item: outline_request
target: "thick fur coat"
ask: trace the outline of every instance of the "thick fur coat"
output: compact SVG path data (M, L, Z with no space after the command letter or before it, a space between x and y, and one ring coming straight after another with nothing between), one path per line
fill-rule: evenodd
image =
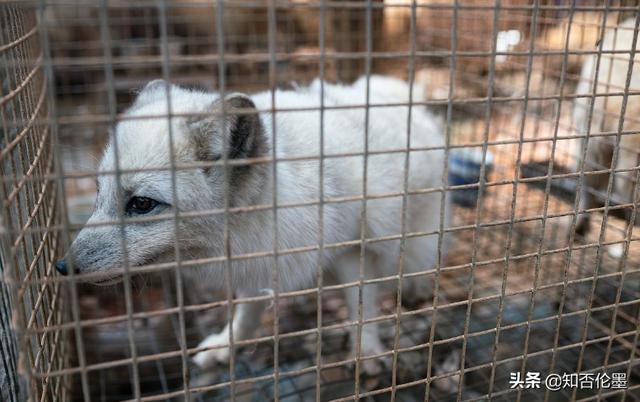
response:
M433 269L438 255L440 225L448 226L449 211L440 191L425 191L407 197L404 217L402 195L405 189L405 160L408 135L411 147L420 149L409 153L406 187L408 191L436 189L443 185L444 143L440 122L422 106L408 107L410 88L404 81L375 75L369 78L369 107L366 111L367 78L362 78L350 86L324 83L324 114L320 112L321 81L316 80L309 86L252 95L207 93L173 86L163 81L149 82L115 128L100 165L99 188L94 214L71 246L62 267L73 266L80 274L89 274L94 282L111 282L119 278L126 263L133 273L137 267L154 262L175 261L176 243L183 261L202 257L213 262L183 269L184 275L204 287L221 290L230 285L237 295L254 295L273 286L273 271L277 269L278 290L285 291L314 286L318 263L319 233L324 244L323 264L340 283L356 283L359 277L361 227L366 238L379 240L365 243L365 276L369 278L397 275L400 261L400 238L405 221L405 233L432 233L406 238L403 266L405 273ZM201 346L206 349L195 356L195 362L204 367L227 358L230 327L206 339ZM235 340L251 337L265 303L238 304L233 324ZM383 350L374 323L363 328L362 353L375 354ZM376 316L376 285L367 285L363 291L364 319ZM425 276L406 280L407 292L429 297ZM352 319L358 319L358 292L354 285L345 292ZM225 263L221 261L228 249L231 256L230 284L226 284ZM322 208L322 228L317 204L321 193L325 201ZM117 222L123 213L125 225L103 225L99 222ZM413 101L423 100L421 90L413 89ZM362 200L366 169L366 214ZM279 160L275 167L268 159L275 155ZM237 212L224 214L225 205ZM184 215L175 223L174 212ZM275 214L271 207L275 199L278 206ZM350 241L339 248L331 245ZM223 163L225 156L228 161L226 173ZM320 175L320 154L324 156ZM278 249L277 263L272 250ZM376 371L371 363L364 368Z
M603 37L602 50L598 63L598 55L591 55L586 58L582 68L580 81L576 91L579 96L574 103L573 118L579 132L584 135L588 132L596 137L583 138L578 152L581 156L583 151L587 147L584 165L585 171L605 170L611 168L615 170L611 198L612 203L623 204L634 202L634 192L640 149L640 106L640 95L635 94L640 88L640 46L636 45L637 52L634 57L629 84L625 115L623 121L621 115L628 74L635 26L635 17L624 21L615 29L609 28ZM606 173L585 176L581 197L580 209L593 208L604 202L610 175ZM589 216L584 214L578 218L577 232L584 233L589 229ZM624 134L620 135L617 155L614 159L616 136L621 127ZM613 134L613 136L601 136L601 134ZM626 53L610 53L614 51ZM603 195L596 196L597 192Z

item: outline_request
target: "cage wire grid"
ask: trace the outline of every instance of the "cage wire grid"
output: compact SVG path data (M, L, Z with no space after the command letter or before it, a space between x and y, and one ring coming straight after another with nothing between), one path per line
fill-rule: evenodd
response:
M3 201L2 216L2 302L2 366L0 377L3 400L17 401L29 394L38 399L47 395L68 396L62 377L41 379L35 376L36 372L46 373L61 369L69 364L68 351L62 333L36 333L36 329L58 324L63 321L63 310L60 306L62 289L59 283L36 283L31 280L40 280L52 275L59 234L54 231L35 232L30 230L56 226L58 217L55 183L45 177L53 173L52 135L47 124L46 84L41 67L42 59L35 15L31 10L4 4L0 8L2 81L0 115L2 131L1 164L3 183L0 192Z
M637 2L519 1L199 1L87 2L45 1L0 4L2 187L2 390L4 400L179 400L224 401L301 400L630 401L639 400L640 256L634 224L638 195L638 160L631 169L614 167L622 152L638 153L623 140L638 135L635 110L639 88L632 87L639 11ZM59 276L53 267L90 215L97 175L117 176L143 171L122 168L98 173L95 164L112 126L133 117L122 114L140 88L153 77L181 85L196 85L222 93L270 90L272 108L259 112L285 116L306 108L274 108L277 89L319 78L346 84L365 74L367 97L363 104L328 106L320 95L320 145L325 139L324 122L337 110L362 110L366 122L378 109L403 105L369 101L371 74L395 75L425 90L425 100L410 100L408 110L427 107L442 117L446 146L419 148L409 142L400 149L367 149L369 124L363 125L364 152L334 153L276 155L275 150L262 157L183 164L171 152L170 175L175 199L177 173L222 166L226 177L235 166L265 166L275 173L279 164L364 156L364 178L369 158L390 153L405 157L403 191L369 194L365 178L360 194L335 198L320 192L317 199L283 203L275 194L269 204L229 206L229 180L225 180L224 208L132 218L121 213L116 220L91 223L87 226L119 228L125 251L124 224L170 220L176 233L181 220L265 211L275 218L288 208L317 208L321 228L326 206L359 202L364 216L372 199L402 198L402 231L383 237L368 237L363 218L359 238L339 243L327 242L320 228L315 245L240 254L191 259L175 244L175 261L132 267L125 257L122 284L104 289L79 282L79 275ZM182 274L185 269L213 263L225 264L227 276L233 261L261 257L273 258L272 293L248 298L237 297L229 287L215 299L198 291ZM237 349L228 363L205 371L190 363L200 341L232 320L239 304L272 302L254 338L230 341ZM626 373L627 389L511 389L510 374L531 372L552 373ZM453 203L451 224L447 224L441 207L438 231L411 232L406 229L406 201L412 196L435 193L444 197L472 197L472 203ZM316 286L292 291L279 291L277 267L283 256L317 252ZM407 185L410 153L444 150L445 164L440 186L412 190ZM367 244L396 241L401 249L397 275L373 279L364 278ZM326 250L360 248L359 280L337 284L325 283ZM418 272L403 272L403 248L408 240L437 235L439 248L435 265ZM597 73L588 91L578 92L582 64L593 55L597 69L618 58L627 64L622 85L598 83ZM456 150L479 149L481 171L473 184L452 184L449 179ZM358 342L364 324L378 324L385 356L350 356L349 339L355 326ZM402 302L402 281L432 281L434 295L416 305ZM377 318L363 317L363 288L383 283L398 291L383 293ZM611 142L613 161L591 161L580 141ZM351 321L340 291L354 286L359 290L358 320ZM620 49L604 49L604 34L632 31L632 42ZM389 362L376 377L363 374L362 362L387 356ZM632 201L617 198L613 184L619 176L632 182ZM587 131L581 131L572 111L585 99ZM520 42L500 49L503 33L516 30ZM576 234L579 215L591 216L591 231ZM584 209L579 202L584 194L593 194L603 204ZM612 117L612 127L593 127L590 122L598 115ZM596 175L607 176L605 187L589 187ZM170 120L193 117L173 112L167 99ZM607 103L619 98L620 106L611 111ZM222 115L252 112L223 109ZM621 257L607 251L621 245ZM631 29L620 26L626 20L634 21ZM229 226L222 227L228 244ZM327 179L320 168L319 184Z

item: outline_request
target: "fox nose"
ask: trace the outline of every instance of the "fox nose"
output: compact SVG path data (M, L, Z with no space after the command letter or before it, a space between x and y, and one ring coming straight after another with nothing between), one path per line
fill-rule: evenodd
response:
M68 270L66 262L63 260L58 260L55 264L56 269L60 274L64 275L68 275ZM80 272L78 268L74 268L74 272L75 274L79 274Z
M68 273L67 266L64 260L60 260L55 263L56 270L63 275L67 275Z

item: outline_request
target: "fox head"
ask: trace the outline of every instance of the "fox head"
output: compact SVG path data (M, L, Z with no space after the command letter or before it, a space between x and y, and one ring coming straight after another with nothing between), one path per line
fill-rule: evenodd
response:
M97 197L91 217L72 243L63 260L57 262L56 269L65 276L72 270L90 282L104 284L119 281L126 266L130 269L153 263L175 261L177 250L183 256L201 256L221 248L225 206L247 205L257 196L267 168L258 164L242 163L242 160L259 157L269 152L262 122L253 101L246 95L234 93L224 97L188 90L158 80L147 84L114 128L99 165L97 176Z

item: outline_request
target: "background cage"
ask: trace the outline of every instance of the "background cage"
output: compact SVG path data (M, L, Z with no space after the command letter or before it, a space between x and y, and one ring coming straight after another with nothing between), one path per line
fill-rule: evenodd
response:
M203 1L79 1L0 3L0 34L2 213L2 398L9 400L121 400L330 400L589 400L634 401L640 399L639 337L640 303L640 255L635 228L624 220L624 212L635 214L637 203L605 205L581 212L575 199L589 167L581 163L580 132L572 113L578 99L595 97L577 91L581 67L590 54L607 57L599 45L605 32L618 29L621 21L638 18L638 3L633 1L380 1ZM53 264L89 216L95 191L96 163L110 128L141 86L154 77L183 85L248 92L307 83L317 77L348 83L363 74L390 74L414 82L426 91L424 105L439 113L445 123L448 154L473 150L487 156L479 183L445 189L471 204L454 204L449 251L439 266L427 273L437 284L435 298L418 306L402 307L397 329L395 297L389 293L381 302L384 315L378 320L385 343L393 346L398 329L397 363L377 378L356 377L348 356L346 312L337 286L278 294L278 323L269 309L256 342L239 350L233 366L204 371L183 364L183 351L191 353L210 330L226 323L226 301L204 300L189 292L178 296L172 271L132 278L132 292L77 284L55 274ZM510 373L626 373L628 389L510 389ZM592 229L585 237L574 232L578 213L592 215ZM639 88L609 88L597 95L624 96L631 105ZM619 132L590 132L591 136L619 142ZM624 246L622 257L607 253L616 243ZM618 55L630 59L631 44ZM278 362L274 362L274 341L279 343ZM635 119L619 110L614 118ZM612 199L610 189L600 199Z

